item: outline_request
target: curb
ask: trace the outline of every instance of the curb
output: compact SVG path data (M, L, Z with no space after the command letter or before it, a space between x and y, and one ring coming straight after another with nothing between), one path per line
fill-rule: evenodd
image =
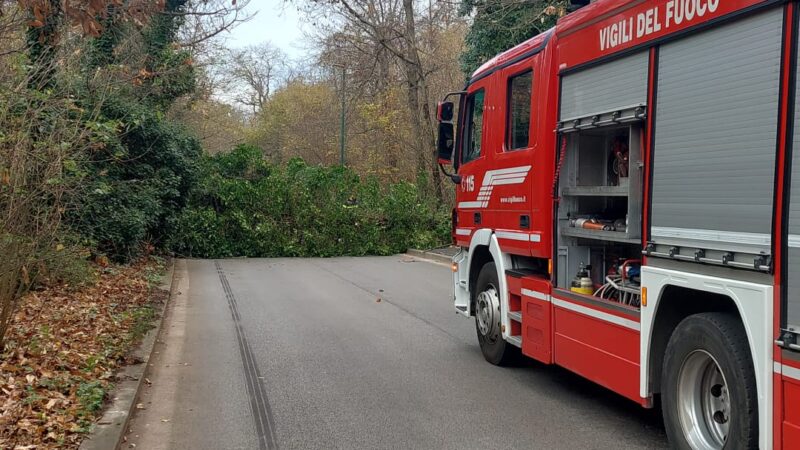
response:
M146 333L138 347L133 350L132 355L142 363L127 366L117 373L115 387L111 395L111 401L102 416L95 424L92 430L81 443L79 450L101 450L118 449L122 444L130 420L133 415L136 401L145 379L145 374L154 349L157 337L162 327L167 307L172 297L173 282L175 271L175 262L173 258L158 288L170 292L162 308L159 319L153 328Z
M409 249L406 251L406 255L418 258L425 259L438 263L445 264L449 266L452 262L452 258L448 256L437 253L422 250L414 249Z

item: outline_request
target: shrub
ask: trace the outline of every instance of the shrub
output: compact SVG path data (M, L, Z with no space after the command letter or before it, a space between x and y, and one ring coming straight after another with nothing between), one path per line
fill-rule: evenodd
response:
M152 110L145 105L126 101L121 97L106 99L102 105L102 117L89 125L93 133L91 138L96 148L82 164L86 172L83 188L76 192L72 208L66 216L68 224L100 252L118 261L129 260L142 252L145 242L159 246L171 232L195 180L197 166L201 153L199 142L180 127L166 120L161 113Z
M260 150L249 146L239 146L230 153L204 157L201 163L199 182L190 197L189 206L179 215L170 246L178 255L200 257L248 256L252 257L297 256L384 255L405 251L409 247L430 247L447 243L449 239L449 214L436 206L435 201L423 195L414 184L403 182L382 186L373 178L362 180L351 170L338 166L332 167L310 166L298 159L290 160L285 166L274 166L265 161Z

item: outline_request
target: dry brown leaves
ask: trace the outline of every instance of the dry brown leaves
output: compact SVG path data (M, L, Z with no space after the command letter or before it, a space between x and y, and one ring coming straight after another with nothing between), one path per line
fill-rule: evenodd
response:
M143 262L131 266L100 268L97 284L76 290L63 285L31 293L21 300L7 339L7 349L0 357L0 449L47 448L76 448L99 413L104 395L113 385L115 369L127 362L125 356L134 344L135 335L141 334L143 321L152 319L151 301L155 298L163 299L163 295L152 295L147 278L154 272L154 262Z
M165 0L130 0L126 1L120 0L17 0L20 7L30 13L31 18L28 25L35 28L44 27L50 17L55 14L63 13L70 23L80 25L85 35L98 36L102 30L101 20L106 18L111 10L121 12L123 20L130 19L140 26L154 12L163 10Z

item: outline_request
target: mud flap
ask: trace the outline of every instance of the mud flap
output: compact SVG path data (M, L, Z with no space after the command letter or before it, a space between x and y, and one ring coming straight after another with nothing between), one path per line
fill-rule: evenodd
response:
M467 317L472 315L468 281L469 268L468 265L468 252L461 249L457 254L453 256L453 263L457 265L457 270L453 272L454 292L454 304L456 312Z

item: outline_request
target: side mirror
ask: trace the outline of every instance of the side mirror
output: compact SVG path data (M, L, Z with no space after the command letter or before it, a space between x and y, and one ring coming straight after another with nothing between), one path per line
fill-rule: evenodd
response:
M438 129L437 156L439 164L451 164L454 145L454 127L452 123L446 122L440 122Z
M447 122L452 121L453 118L454 106L453 102L439 102L437 108L437 120L440 122Z

